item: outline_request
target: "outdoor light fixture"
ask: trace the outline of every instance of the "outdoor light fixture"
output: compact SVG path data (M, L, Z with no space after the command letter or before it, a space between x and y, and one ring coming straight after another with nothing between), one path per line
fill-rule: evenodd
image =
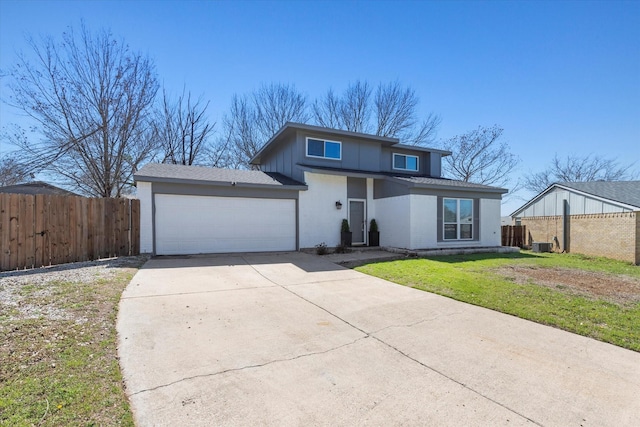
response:
M341 201L336 201L335 205L336 207L336 209L340 210L342 208L342 204Z

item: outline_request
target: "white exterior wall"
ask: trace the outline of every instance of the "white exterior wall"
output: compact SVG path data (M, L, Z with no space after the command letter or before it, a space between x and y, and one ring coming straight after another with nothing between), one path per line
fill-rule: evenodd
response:
M472 241L466 240L441 242L437 241L438 226L437 221L437 196L419 195L408 195L375 200L377 218L381 232L380 237L380 245L410 249L427 249L484 246L500 246L500 200L484 199L479 199L480 231L479 240Z
M410 195L410 208L411 212L410 231L410 237L408 249L416 249L433 248L437 246L437 196L415 195Z
M501 246L501 226L500 222L501 208L501 200L489 199L480 199L480 246Z
M140 201L140 253L153 253L153 232L152 223L153 213L152 190L152 184L149 182L142 182L138 181L136 184L136 193L137 197Z
M342 219L347 218L347 178L343 176L320 174L305 172L305 181L308 186L308 190L299 192L299 218L300 248L312 248L323 242L330 247L334 247L340 244L340 229ZM336 201L342 201L342 209L338 210L335 205Z
M407 195L374 200L373 206L375 205L376 218L380 232L380 245L393 247L406 248L410 243L410 196Z
M376 212L374 198L374 180L371 178L367 178L366 181L367 192L366 203L366 216L367 222L366 231L368 232L370 227L370 223L371 219L376 219L376 223L378 220L376 216Z

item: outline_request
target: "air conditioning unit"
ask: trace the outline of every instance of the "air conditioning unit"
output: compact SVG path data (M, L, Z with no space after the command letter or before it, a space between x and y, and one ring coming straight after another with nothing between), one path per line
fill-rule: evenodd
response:
M532 251L535 252L539 253L544 252L552 252L552 243L544 242L534 242L532 246Z

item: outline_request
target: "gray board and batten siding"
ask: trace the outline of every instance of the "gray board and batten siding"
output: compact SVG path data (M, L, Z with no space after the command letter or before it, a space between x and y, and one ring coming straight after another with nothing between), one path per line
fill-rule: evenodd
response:
M408 146L400 144L398 139L394 138L373 137L369 135L363 135L351 132L335 131L328 132L314 126L302 125L292 125L269 142L252 160L254 164L259 165L261 170L267 172L277 172L290 177L298 181L304 181L304 171L302 167L324 167L373 173L391 173L410 176L415 175L441 177L441 157L450 153L442 150ZM329 159L306 156L307 138L339 142L341 146L341 159ZM393 153L418 156L418 171L397 170L393 168Z

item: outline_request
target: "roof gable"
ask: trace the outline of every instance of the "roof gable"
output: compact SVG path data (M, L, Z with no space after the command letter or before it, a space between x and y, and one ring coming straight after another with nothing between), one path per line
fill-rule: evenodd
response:
M530 206L555 189L563 189L574 193L588 196L599 199L608 203L634 210L640 209L640 181L591 181L589 182L566 182L554 183L513 212L510 216L514 217L521 213Z
M622 203L640 208L640 181L592 181L590 182L564 182L558 183L558 185L583 192L592 195L596 196L616 202Z

